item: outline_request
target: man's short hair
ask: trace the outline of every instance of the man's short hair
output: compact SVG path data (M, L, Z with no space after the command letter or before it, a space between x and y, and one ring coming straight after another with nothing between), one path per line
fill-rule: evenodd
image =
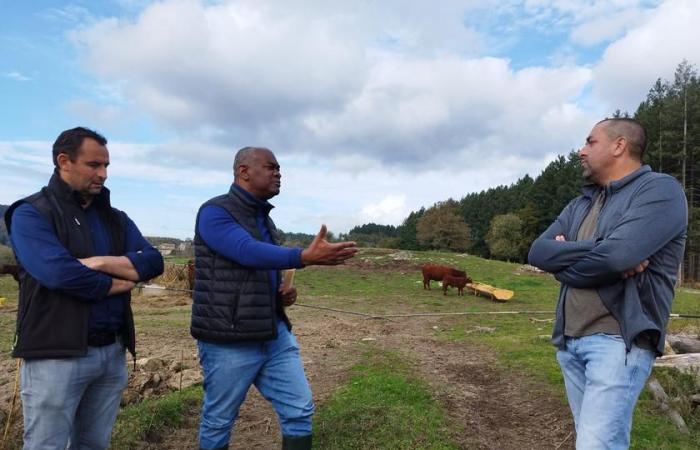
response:
M58 167L57 158L62 152L68 155L71 161L75 161L79 150L85 138L89 138L93 139L103 146L107 144L107 141L105 137L94 131L83 127L78 127L63 131L57 138L53 145L53 160L55 167Z
M636 157L641 161L643 157L647 144L647 134L643 125L635 119L627 118L607 118L599 122L599 124L606 123L604 129L607 135L612 139L616 139L620 137L625 137L629 145L630 154Z
M242 165L247 164L253 153L257 151L271 151L264 147L247 146L238 150L235 156L233 166L234 176L237 176L238 168Z

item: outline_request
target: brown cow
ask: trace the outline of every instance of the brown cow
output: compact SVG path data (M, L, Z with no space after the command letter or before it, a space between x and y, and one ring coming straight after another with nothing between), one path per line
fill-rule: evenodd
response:
M467 277L466 272L448 266L435 264L426 264L422 266L423 282L424 289L430 290L430 280L442 281L445 276Z
M0 274L7 274L12 275L12 276L19 284L19 278L18 267L17 265L13 265L3 264L4 265L0 265Z
M447 291L449 286L457 287L458 291L458 295L463 295L463 290L467 283L471 283L472 282L471 278L467 277L458 277L447 275L442 279L443 291L444 295L447 295Z

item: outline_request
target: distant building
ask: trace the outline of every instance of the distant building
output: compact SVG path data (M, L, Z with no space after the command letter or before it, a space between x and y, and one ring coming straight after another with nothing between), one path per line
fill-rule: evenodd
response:
M163 243L161 244L160 244L156 247L160 252L163 256L165 256L169 255L175 250L176 246L175 244L169 243Z

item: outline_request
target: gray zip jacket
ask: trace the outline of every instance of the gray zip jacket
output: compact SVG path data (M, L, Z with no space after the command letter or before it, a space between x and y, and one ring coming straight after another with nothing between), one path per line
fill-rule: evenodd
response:
M685 247L687 224L687 202L682 188L676 179L668 175L652 172L650 166L646 165L631 174L604 187L593 185L584 186L582 194L567 205L552 225L532 244L528 258L531 264L554 275L561 284L552 341L560 349L564 349L564 301L568 287L596 289L604 304L619 324L628 352L635 338L642 332L651 339L658 355L663 354L666 325L670 314L676 280ZM605 197L593 238L576 242L578 231L596 196L603 189ZM621 274L648 259L650 264L645 271L623 280ZM567 241L555 241L556 235L564 235Z

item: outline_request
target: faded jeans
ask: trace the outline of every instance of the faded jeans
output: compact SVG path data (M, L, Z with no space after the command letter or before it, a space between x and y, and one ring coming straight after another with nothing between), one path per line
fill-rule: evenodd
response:
M557 359L563 372L569 404L574 418L576 429L576 449L581 450L606 449L629 449L633 413L636 402L651 371L655 356L654 352L634 345L628 354L622 336L599 333L590 336L566 338L566 349L557 351Z
M281 319L277 325L278 337L273 340L257 342L244 342L228 344L217 344L198 341L199 356L204 375L204 398L199 431L199 443L201 449L215 449L228 445L231 437L231 430L240 408L251 385L255 385L258 390L266 400L270 401L279 418L283 436L303 436L310 435L312 431L312 417L314 409L310 387L305 376L297 342Z
M82 450L102 450L108 448L112 430L119 408L122 392L128 381L124 348L118 340L113 344L101 347L88 347L87 355L83 357L52 359L25 359L21 369L21 395L24 419L24 450L65 449L70 444L68 448Z

